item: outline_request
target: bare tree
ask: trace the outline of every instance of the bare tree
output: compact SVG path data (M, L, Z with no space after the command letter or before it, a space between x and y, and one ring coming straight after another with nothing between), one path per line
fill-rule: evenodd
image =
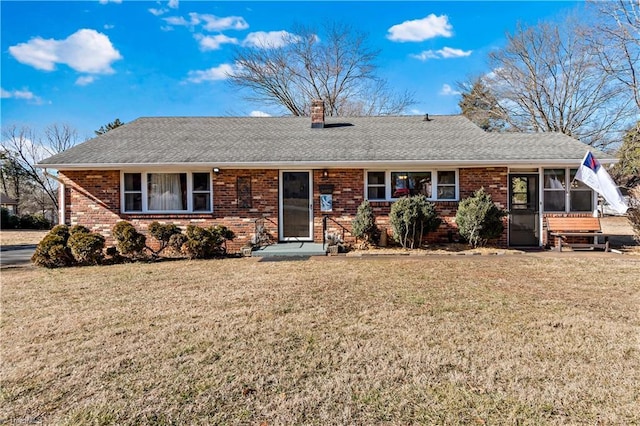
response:
M324 27L323 37L319 37L313 28L301 26L297 27L294 33L284 33L278 43L266 42L254 47L239 48L234 55L236 70L228 74L230 83L235 87L249 89L252 93L250 100L282 107L295 116L309 116L311 100L319 98L324 100L326 114L330 116L383 115L399 114L415 102L409 92L397 94L390 91L386 82L375 75L375 61L380 52L368 47L365 35L341 24L330 24Z
M35 167L38 162L47 157L70 148L78 142L77 131L67 124L53 124L44 129L44 140L35 131L28 127L9 126L2 129L2 149L3 159L8 159L13 169L5 169L3 164L3 174L7 173L9 178L14 180L19 187L14 188L14 193L19 193L21 198L19 201L22 206L32 206L44 213L48 209L54 214L58 211L57 181L46 174L42 169ZM12 174L21 177L18 183L15 178Z
M583 31L571 16L560 23L544 22L532 27L519 26L515 34L507 34L507 47L492 52L489 57L492 72L485 78L498 102L508 129L538 132L560 132L574 137L594 147L605 148L619 138L619 132L631 114L630 103L623 95L619 85L613 84L610 76L602 72L586 40L580 35Z
M640 111L640 3L636 0L620 0L603 2L591 0L589 4L595 12L594 25L586 28L585 35L595 56L599 59L599 66L608 75L619 82L633 99L638 111Z

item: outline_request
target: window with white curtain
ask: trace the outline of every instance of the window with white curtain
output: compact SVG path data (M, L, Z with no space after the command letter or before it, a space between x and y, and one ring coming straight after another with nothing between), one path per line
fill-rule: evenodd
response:
M122 177L123 183L123 212L146 212L150 213L163 212L212 212L212 194L211 175L207 172L176 172L172 173L139 172L135 173L123 173Z

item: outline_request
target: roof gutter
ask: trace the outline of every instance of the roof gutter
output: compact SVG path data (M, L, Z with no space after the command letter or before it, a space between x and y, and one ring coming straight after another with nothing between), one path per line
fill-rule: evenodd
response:
M396 167L419 167L423 166L464 168L481 166L491 167L527 166L534 167L545 166L549 167L558 166L574 166L578 167L582 158L578 159L542 159L508 160L421 160L351 161L287 161L247 162L194 162L172 163L83 163L61 164L37 164L36 167L47 169L48 168L59 170L94 170L159 169L195 168L210 169L215 167L230 169L305 169L328 168L362 168L366 169ZM603 158L598 160L603 164L614 164L619 160Z

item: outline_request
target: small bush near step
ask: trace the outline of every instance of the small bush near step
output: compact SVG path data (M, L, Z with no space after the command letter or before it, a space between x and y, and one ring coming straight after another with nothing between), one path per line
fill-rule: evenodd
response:
M379 238L380 232L375 222L375 216L372 208L368 200L364 200L359 206L355 217L352 223L352 232L355 237L363 240L368 244L376 244Z

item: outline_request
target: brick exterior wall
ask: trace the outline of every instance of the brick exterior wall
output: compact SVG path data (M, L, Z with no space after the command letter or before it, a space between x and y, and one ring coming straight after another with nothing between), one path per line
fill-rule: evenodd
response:
M80 224L105 236L109 245L113 244L111 229L118 220L130 221L139 231L146 234L149 224L155 221L162 223L173 223L181 227L189 225L208 226L220 224L228 227L236 233L237 237L228 247L229 252L236 252L251 239L255 232L255 220L265 218L261 222L274 239L278 239L278 218L279 170L224 170L217 174L212 173L213 203L214 213L198 214L141 214L121 213L120 171L61 171L58 176L65 184L65 218L68 225ZM328 231L341 234L347 242L355 241L350 233L351 223L364 196L364 169L331 169L325 178L322 170L313 170L313 240L321 243L323 235L323 216L328 215ZM461 199L469 196L483 186L500 208L507 208L507 168L480 168L459 169L459 187ZM459 238L455 221L458 202L445 201L434 203L443 223L437 231L428 235L427 242L446 242L455 241ZM388 217L392 202L373 202L372 203L378 225L387 229L387 234L392 236ZM333 185L333 210L329 212L320 212L320 185ZM250 193L239 201L238 184L239 177L250 181ZM507 246L507 219L505 218L505 231L498 242L502 246ZM149 237L147 242L153 245L153 239Z

